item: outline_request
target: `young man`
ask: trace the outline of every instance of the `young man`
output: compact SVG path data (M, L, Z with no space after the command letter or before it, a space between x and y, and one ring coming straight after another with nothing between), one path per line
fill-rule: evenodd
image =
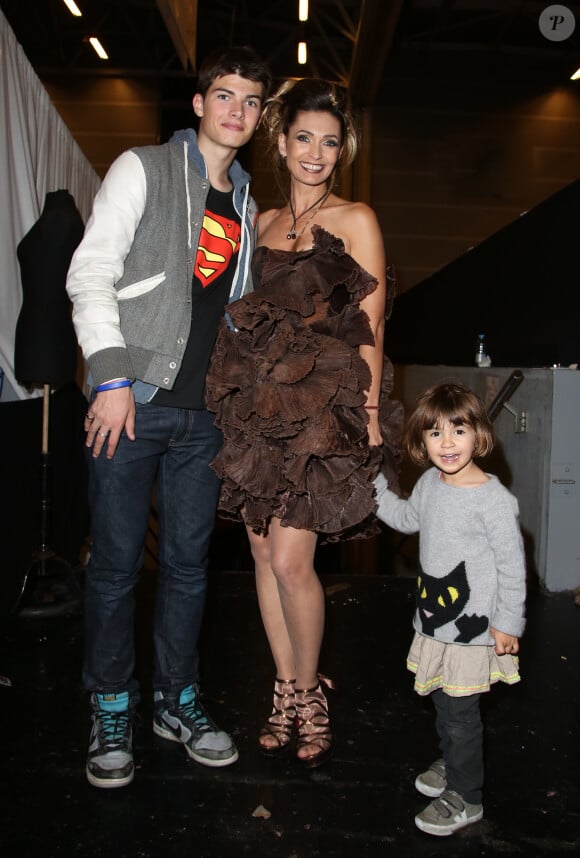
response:
M190 757L203 765L217 767L233 764L239 756L231 737L214 724L199 699L198 643L206 591L207 559L220 483L209 466L221 445L221 437L204 405L205 377L218 324L227 302L252 289L250 266L257 212L249 191L249 177L234 158L254 134L271 81L269 72L250 48L234 48L210 56L200 68L193 108L199 120L199 129L177 132L167 144L131 149L116 159L102 182L82 241L72 258L67 283L78 340L89 369L94 394L85 421L90 463L89 492L92 543L85 584L85 652L82 683L90 693L93 725L85 773L91 785L107 788L123 787L133 780L132 721L141 696L134 672L134 589L142 566L152 493L155 487L159 527L159 564L154 623L154 733L183 745Z

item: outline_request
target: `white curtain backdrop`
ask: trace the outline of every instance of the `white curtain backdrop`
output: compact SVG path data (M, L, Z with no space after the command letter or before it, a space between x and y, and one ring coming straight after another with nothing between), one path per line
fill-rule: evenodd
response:
M0 279L0 364L13 395L5 382L2 398L28 399L31 395L16 382L14 375L14 354L15 330L22 302L20 271L16 250L20 241L38 219L48 192L65 189L70 192L85 223L89 217L93 200L100 183L98 176L68 130L30 64L0 9L0 258L2 262Z

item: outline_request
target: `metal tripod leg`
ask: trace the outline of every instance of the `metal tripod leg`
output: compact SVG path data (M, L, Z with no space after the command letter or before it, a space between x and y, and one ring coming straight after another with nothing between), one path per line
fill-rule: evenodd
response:
M41 467L41 546L33 553L30 565L24 575L19 594L12 608L12 613L24 617L42 617L61 616L76 611L81 603L82 591L69 562L57 555L49 545L48 540L51 506L50 479L50 455L48 449L48 433L50 386L44 385Z

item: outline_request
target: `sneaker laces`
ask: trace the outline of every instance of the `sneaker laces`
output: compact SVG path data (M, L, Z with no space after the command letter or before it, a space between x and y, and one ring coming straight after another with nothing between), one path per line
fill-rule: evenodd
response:
M110 750L121 750L126 742L129 723L129 715L127 711L111 712L100 709L96 715L99 723L99 733Z
M198 700L197 694L194 694L191 700L184 703L180 703L178 708L180 716L182 715L189 721L193 723L198 731L203 732L212 731L216 729L207 715L202 705Z

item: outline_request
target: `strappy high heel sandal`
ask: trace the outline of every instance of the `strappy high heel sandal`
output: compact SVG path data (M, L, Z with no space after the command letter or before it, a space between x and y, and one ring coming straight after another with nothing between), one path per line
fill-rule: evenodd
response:
M272 713L261 730L258 741L259 750L266 756L273 757L288 749L294 731L296 718L295 691L295 679L287 680L275 678ZM264 740L270 737L276 740L276 744L265 744Z
M328 704L320 683L313 688L296 691L296 712L298 736L298 750L307 746L317 747L318 751L306 757L298 756L298 761L307 768L314 768L323 764L332 756L333 748L333 735L331 731L328 710Z

